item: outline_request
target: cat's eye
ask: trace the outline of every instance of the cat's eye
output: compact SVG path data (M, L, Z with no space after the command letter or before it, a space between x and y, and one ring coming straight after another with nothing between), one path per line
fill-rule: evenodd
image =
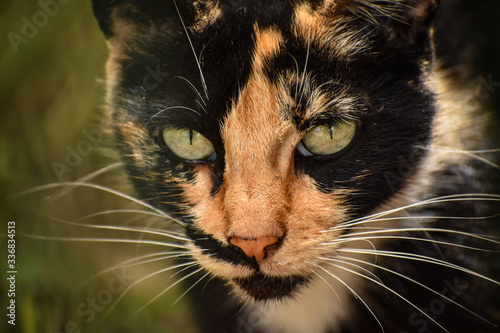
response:
M320 155L331 155L339 152L346 148L352 141L356 135L357 123L353 121L340 121L332 125L328 124L319 125L313 128L305 134L302 140L299 144L297 148L301 154L305 156Z
M177 128L170 128L170 127L163 130L163 138L165 143L172 153L183 159L193 161L206 160L213 156L215 152L213 145L207 138L198 132L191 129Z

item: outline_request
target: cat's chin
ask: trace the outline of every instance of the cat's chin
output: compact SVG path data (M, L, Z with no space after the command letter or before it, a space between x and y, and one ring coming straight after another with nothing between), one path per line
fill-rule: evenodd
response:
M292 297L297 290L309 282L310 278L306 276L289 276L279 277L266 275L260 272L257 272L252 275L247 277L232 278L232 283L245 295L256 301L261 301L280 300Z

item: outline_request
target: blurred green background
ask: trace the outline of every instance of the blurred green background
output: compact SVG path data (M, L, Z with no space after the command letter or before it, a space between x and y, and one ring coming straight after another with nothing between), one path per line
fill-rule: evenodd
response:
M124 271L107 272L88 282L97 273L124 260L143 254L143 248L135 245L71 242L35 239L21 234L66 237L90 237L139 238L131 233L98 232L65 224L57 221L71 221L96 212L129 206L125 201L93 189L77 189L61 194L57 188L16 196L20 192L42 185L62 181L74 181L116 161L105 148L112 146L100 126L102 120L105 89L104 67L107 56L105 41L92 14L90 1L60 1L57 6L44 6L35 1L16 0L0 2L0 171L0 262L2 281L0 285L0 304L1 310L0 332L47 333L80 332L190 332L192 319L183 299L173 304L184 290L171 290L136 315L131 315L178 278L168 279L169 274L161 274L135 286L112 308L119 295L136 280L166 266L165 262L153 263ZM8 221L16 221L16 326L7 325L6 314L8 285L5 281L7 256L5 235ZM140 215L111 214L102 218L92 218L84 222L95 224L132 224L141 222ZM125 180L108 172L105 177L96 179L96 183L122 188ZM41 3L54 3L47 0Z
M14 194L42 185L61 181L74 181L116 161L107 150L113 144L104 139L97 144L91 142L87 133L103 134L100 124L103 117L104 87L104 66L107 55L105 42L92 15L90 0L69 0L48 11L35 1L17 0L0 2L0 181L0 257L1 277L5 276L7 221L16 221L16 267L17 271L16 290L17 317L15 327L7 326L4 314L7 303L7 283L0 283L1 318L0 331L29 333L42 332L193 332L192 319L184 298L173 304L184 290L171 290L150 305L136 316L131 315L172 282L166 274L136 285L111 310L111 304L118 299L118 293L111 293L112 301L90 314L92 298L100 297L107 302L111 283L121 280L122 286L130 286L134 282L123 277L131 275L137 279L163 267L161 263L141 266L138 270L117 271L122 280L110 271L93 280L85 282L99 271L142 253L142 247L110 244L41 240L20 234L71 237L134 237L124 233L99 232L67 225L57 220L71 221L93 213L127 205L124 201L92 189L78 189L60 194L56 188L18 196ZM447 0L460 5L467 18L454 20L450 25L461 26L468 40L477 44L476 53L479 65L472 77L480 76L486 79L491 75L494 82L500 82L500 30L497 18L500 14L500 1L485 0L480 3L462 0ZM124 181L117 172L97 179L99 183L123 189ZM114 214L98 220L90 219L93 224L123 224L124 215ZM498 103L500 96L500 83L491 92L490 102ZM86 152L80 160L71 153L79 149ZM141 223L141 216L133 216L138 220L126 220L128 224ZM460 49L461 45L450 40L451 47Z

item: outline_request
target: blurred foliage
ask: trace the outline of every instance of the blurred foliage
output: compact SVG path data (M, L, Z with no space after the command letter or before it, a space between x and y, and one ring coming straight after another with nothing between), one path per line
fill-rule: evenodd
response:
M8 221L16 221L16 268L18 272L16 282L16 297L17 315L15 328L6 324L4 309L0 323L0 331L29 333L48 332L188 332L192 330L186 323L192 322L183 299L173 304L182 293L173 289L135 316L131 315L176 280L164 274L133 286L113 309L111 304L118 299L120 293L110 292L110 282L113 288L120 289L116 275L122 271L107 272L86 283L96 273L142 253L140 247L111 244L56 241L35 239L21 234L43 236L133 238L138 236L119 233L102 233L61 223L59 220L71 221L96 212L119 208L125 204L110 195L93 190L76 189L60 193L58 188L18 196L14 195L35 187L60 181L74 181L114 162L113 156L109 157L105 148L113 145L108 140L96 140L103 133L99 125L103 116L105 64L107 53L105 41L92 15L90 1L71 1L45 9L38 1L17 0L0 2L0 35L2 39L0 51L0 161L0 236L5 236ZM135 280L165 267L152 263L137 270L129 269L126 274L133 275ZM121 224L124 213L105 218L88 220L93 224ZM63 171L53 167L59 165L69 166L67 159L70 151L85 152L80 160L69 157L73 165ZM117 175L98 182L114 187L125 181ZM0 302L3 310L7 305L6 282L0 283ZM0 238L2 274L6 258L5 238ZM92 318L92 299L98 297L105 303L102 310L99 302ZM93 133L96 144L89 145L89 140L85 133ZM124 280L123 290L133 284L132 280ZM30 30L28 21L36 28ZM44 0L40 3L54 3L49 0Z

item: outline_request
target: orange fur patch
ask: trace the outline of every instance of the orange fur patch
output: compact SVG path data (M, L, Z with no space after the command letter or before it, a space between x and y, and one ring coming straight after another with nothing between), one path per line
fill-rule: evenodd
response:
M281 246L271 255L260 262L262 271L272 275L309 274L312 268L311 262L317 262L317 258L333 254L336 245L326 244L338 235L338 231L324 232L346 217L340 193L326 194L319 191L311 178L303 174L296 174L294 167L294 156L296 147L302 137L293 123L284 118L283 102L291 98L283 84L273 85L263 74L260 67L263 63L255 58L272 57L279 48L280 37L274 33L259 32L257 38L253 72L225 120L221 133L225 148L225 167L222 187L215 195L211 194L213 183L209 166L198 166L194 183L183 184L186 200L193 205L196 226L226 245L231 237L254 239L266 237L282 237ZM226 278L251 274L250 269L216 261L197 250L194 254L204 267Z
M255 48L253 62L253 66L255 70L262 71L267 61L273 58L279 51L284 40L284 39L280 32L273 28L262 30L255 23L254 28L256 38L255 43Z
M298 5L295 9L293 26L295 35L307 43L316 44L316 48L322 49L323 51L328 52L330 57L336 57L340 56L349 59L349 57L366 50L370 47L370 43L366 36L366 33L351 29L345 22L345 18L336 10L337 2L325 1L324 5L315 11L306 3Z

